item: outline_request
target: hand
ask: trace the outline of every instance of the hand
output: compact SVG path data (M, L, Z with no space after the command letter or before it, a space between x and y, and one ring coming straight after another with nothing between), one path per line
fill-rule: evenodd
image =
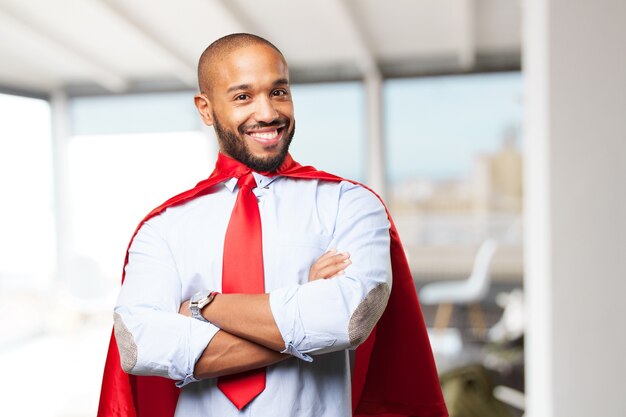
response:
M309 282L320 279L329 279L343 274L345 270L351 263L349 258L350 254L346 252L337 252L336 249L332 249L319 257L311 267L309 274Z
M188 317L191 317L191 312L189 306L190 301L188 299L181 304L179 311L179 314L181 314Z

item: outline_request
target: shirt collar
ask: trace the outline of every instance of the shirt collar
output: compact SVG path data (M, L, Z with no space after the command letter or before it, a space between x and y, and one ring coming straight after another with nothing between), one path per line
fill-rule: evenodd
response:
M256 172L252 172L254 177L258 188L263 188L268 187L272 182L279 178L278 176L267 177ZM225 187L232 192L234 191L237 184L238 179L233 177L224 182Z

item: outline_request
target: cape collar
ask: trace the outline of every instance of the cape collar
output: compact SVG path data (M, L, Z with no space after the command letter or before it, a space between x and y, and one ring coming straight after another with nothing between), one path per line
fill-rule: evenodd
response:
M239 161L220 152L219 151L214 171L213 172L210 178L218 177L225 178L239 178L251 172L256 172L246 165ZM290 154L287 154L285 159L277 170L270 172L257 172L260 175L271 178L286 173L288 173L301 165L294 161Z

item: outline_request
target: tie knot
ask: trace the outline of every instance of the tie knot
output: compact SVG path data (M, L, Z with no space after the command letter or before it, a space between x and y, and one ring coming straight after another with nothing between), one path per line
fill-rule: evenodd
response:
M246 187L250 189L252 189L256 187L256 181L254 177L252 172L250 172L238 178L238 184L240 188L242 187Z

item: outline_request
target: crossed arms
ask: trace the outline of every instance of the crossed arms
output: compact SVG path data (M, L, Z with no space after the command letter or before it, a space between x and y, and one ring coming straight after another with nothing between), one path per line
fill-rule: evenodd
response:
M195 236L207 236L196 232L197 223L193 223L194 233L181 235L181 219L157 216L143 225L131 246L124 284L115 309L115 332L123 368L126 372L139 375L156 375L178 380L184 385L194 380L229 374L268 365L293 356L309 361L313 360L310 356L356 347L363 342L384 310L391 286L389 250L389 222L383 206L369 191L355 186L344 191L331 227L333 235L324 243L350 252L350 263L341 263L348 259L346 255L332 252L315 261L300 248L289 246L272 250L283 255L267 260L269 278L273 288L268 294L249 295L237 294L221 294L201 312L210 323L186 317L188 309L184 300L200 289L211 290L196 271L206 265L207 240L190 241ZM205 274L218 275L220 270L208 268ZM312 262L314 266L305 270L301 268L305 262ZM197 250L200 255L190 258L188 254ZM190 259L198 264L187 268Z
M201 311L204 317L221 329L215 335L196 363L193 374L196 379L203 379L236 373L269 365L293 357L288 354L280 353L284 348L284 343L269 306L269 294L248 295L240 294L219 294L211 304ZM327 279L340 275L350 263L349 254L331 250L318 259L310 269L309 282L319 279ZM179 314L190 316L189 301L185 301L180 307Z

